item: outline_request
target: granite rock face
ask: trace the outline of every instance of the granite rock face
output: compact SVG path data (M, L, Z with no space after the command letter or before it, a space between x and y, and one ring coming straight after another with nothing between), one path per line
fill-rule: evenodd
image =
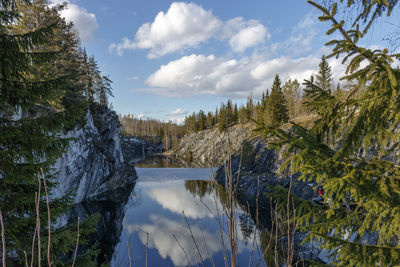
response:
M74 202L79 203L88 199L101 199L106 197L109 193L117 190L121 188L128 189L132 189L137 176L134 167L127 163L124 159L121 147L120 130L120 124L117 115L112 111L105 107L101 107L97 110L95 119L89 110L86 116L84 126L76 126L73 130L66 133L65 137L71 139L68 149L56 163L54 168L58 173L57 182L59 186L52 192L56 198L71 193L75 193Z

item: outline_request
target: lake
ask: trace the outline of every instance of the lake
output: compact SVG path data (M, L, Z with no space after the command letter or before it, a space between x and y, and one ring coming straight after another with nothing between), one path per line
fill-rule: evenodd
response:
M240 266L252 266L265 266L264 259L261 251L265 250L265 232L260 233L256 228L254 222L246 211L235 202L234 209L229 209L230 205L224 189L213 180L213 174L216 168L172 168L168 166L179 167L178 163L169 164L161 163L166 168L154 168L159 162L148 162L137 165L145 167L135 167L139 178L125 207L125 213L122 223L122 230L111 259L111 266L144 266L161 266L196 266L205 264L207 266L225 266L225 262L230 262L231 258L229 233L231 228L236 243L237 259ZM233 215L234 220L228 220L229 210ZM153 168L144 168L151 165Z

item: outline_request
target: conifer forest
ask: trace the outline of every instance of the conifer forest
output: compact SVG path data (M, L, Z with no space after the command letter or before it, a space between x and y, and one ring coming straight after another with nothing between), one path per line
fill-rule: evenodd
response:
M398 0L299 0L282 3L256 0L245 3L198 1L132 2L33 0L0 0L0 192L1 266L341 266L400 266L400 9Z

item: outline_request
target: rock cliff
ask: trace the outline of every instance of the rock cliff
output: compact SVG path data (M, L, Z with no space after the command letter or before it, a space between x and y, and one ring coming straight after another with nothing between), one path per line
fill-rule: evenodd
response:
M120 124L117 115L112 111L105 107L99 107L96 112L95 119L89 110L86 116L84 126L76 126L73 130L66 133L65 137L71 139L68 149L56 163L54 167L55 171L58 172L57 180L58 186L52 193L57 197L70 193L75 193L74 202L78 203L88 199L99 199L106 198L107 194L122 188L131 190L137 177L134 167L127 163L124 159L121 148L120 129Z
M202 131L189 134L184 136L179 142L178 148L170 154L174 156L184 158L188 160L194 159L195 160L199 160L203 163L210 162L214 162L223 163L230 153L232 154L238 151L243 140L247 139L252 133L250 125L236 125L229 128L225 131L221 133L219 131L216 127Z

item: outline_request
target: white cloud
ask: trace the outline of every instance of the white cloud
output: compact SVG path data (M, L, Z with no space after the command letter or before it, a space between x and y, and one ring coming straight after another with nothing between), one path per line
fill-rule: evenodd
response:
M250 57L243 57L240 59L231 59L215 57L214 55L194 55L186 56L162 66L155 72L148 77L145 82L151 88L140 90L164 96L191 96L207 94L219 96L240 97L246 97L251 93L256 96L260 94L271 87L275 75L279 74L283 83L288 78L297 79L301 82L317 72L322 50L312 55L298 58L282 57L271 59L267 57L266 53L260 54L255 54ZM343 72L343 65L331 58L330 63L336 78Z
M168 186L163 188L154 188L148 192L149 197L158 203L164 208L174 213L181 214L183 210L188 218L199 219L209 217L207 218L212 218L213 216L209 209L213 210L214 215L216 213L215 202L212 196L208 194L201 199L207 205L200 204L200 197L195 197L189 192L185 190L177 191L175 187ZM218 209L222 209L222 207L218 205Z
M232 49L236 52L242 52L247 49L251 47L254 47L265 42L266 35L268 34L269 39L269 35L267 31L266 27L261 24L257 24L252 26L249 26L241 30L230 39L229 43Z
M124 228L127 229L130 234L137 232L142 243L142 244L147 246L147 237L146 233L149 233L150 239L148 245L149 248L155 248L163 259L170 258L175 266L187 266L187 260L182 250L174 238L173 235L177 238L180 244L184 247L191 264L196 265L202 262L200 259L190 233L186 225L182 220L176 221L157 215L150 215L150 222L146 224L124 225ZM202 230L198 225L191 225L191 229L193 234L194 239L198 241L198 247L203 259L207 259L207 252L212 256L221 250L221 242L219 239L219 234L216 232L210 232L206 230ZM207 244L207 250L206 252L203 240L203 234Z
M177 109L169 113L169 115L173 116L186 115L188 112L187 111L180 108Z
M111 44L110 50L116 50L118 54L122 54L124 50L131 49L150 49L148 57L152 58L164 55L182 49L195 46L206 41L215 34L220 27L221 21L213 15L211 11L205 11L202 7L193 3L173 2L166 13L160 11L152 23L146 23L141 26L136 33L134 42L125 37L122 43L118 44Z
M52 4L60 4L66 1L66 8L59 13L68 22L72 22L74 26L73 25L73 30L79 35L80 41L84 44L89 42L93 40L94 34L99 26L97 22L96 16L94 13L90 13L84 8L72 3L68 1L54 0Z
M143 24L137 31L133 40L126 37L123 38L121 43L112 43L109 47L110 52L115 51L118 55L122 55L125 50L145 49L149 49L148 58L155 58L184 49L195 47L205 42L214 37L222 41L228 41L235 52L242 52L247 49L264 43L265 39L270 37L267 28L255 20L244 21L242 17L239 17L223 22L209 11L194 3L173 2L166 13L160 11L153 22Z

